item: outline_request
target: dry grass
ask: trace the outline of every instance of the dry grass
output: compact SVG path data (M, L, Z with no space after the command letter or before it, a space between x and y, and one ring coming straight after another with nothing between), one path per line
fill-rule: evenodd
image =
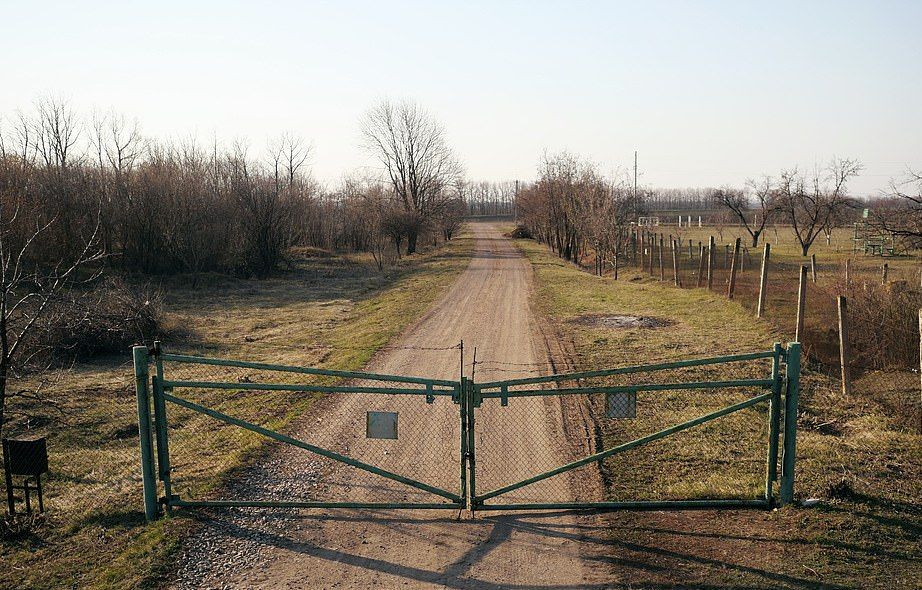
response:
M856 391L867 392L845 398L825 372L808 370L804 377L799 418L797 497L820 497L822 504L813 508L788 508L776 511L716 511L673 513L618 513L605 517L606 533L593 533L613 564L614 588L661 588L685 584L709 588L844 587L879 588L922 586L918 540L922 527L922 436L893 411L903 395L899 384L884 389L880 384L893 381L886 373L868 373L856 380ZM723 296L700 289L675 289L630 268L619 280L595 277L557 258L544 247L525 239L518 242L534 265L537 284L535 302L573 343L579 366L596 368L764 349L773 341L790 340L784 322L758 321L746 300L727 301ZM617 499L640 495L663 497L756 493L764 464L763 446L748 446L764 436L744 428L765 423L755 410L741 421L714 421L709 430L687 431L688 436L662 439L651 452L636 455L608 478L610 494ZM585 314L648 315L671 322L663 328L612 329L566 321ZM631 434L653 427L641 421L621 427ZM776 260L784 264L787 245L780 247ZM618 440L619 432L605 432L608 444ZM836 253L818 249L819 260ZM909 270L911 264L903 259L895 266ZM912 389L918 400L917 374ZM870 261L863 272L872 273Z
M821 235L810 251L816 256L817 284L808 279L804 334L800 337L810 368L835 378L839 372L837 295L847 295L849 299L848 319L852 352L851 368L855 395L876 395L883 390L904 427L922 434L922 405L919 393L919 337L917 319L922 297L919 252L908 256L882 258L853 252L853 229L843 228L834 231L828 246ZM757 305L762 246L766 239L772 246L765 319L780 341L794 340L800 265L810 266L810 258L803 257L790 227L767 229L757 249L748 248L738 278L733 300L754 316ZM739 227L725 227L721 240L716 227L678 228L664 225L657 231L679 237L685 242L680 251L680 277L685 288L695 288L698 269L698 243L707 244L709 236L714 236L717 244L713 285L714 295L725 297L730 272L727 253L738 236L745 248L751 243L748 234ZM653 276L635 267L622 268L623 279L659 284L659 270L656 261ZM664 255L666 284L673 284L671 251ZM845 285L845 260L851 260L849 286ZM883 263L888 265L888 284L881 285ZM688 239L694 241L693 258L688 253Z
M38 407L26 408L35 416L30 425L49 436L51 472L47 487L47 517L39 525L4 537L0 550L2 588L54 588L67 587L132 588L152 585L168 565L181 537L195 526L193 521L181 516L146 525L142 516L137 444L137 423L130 360L127 355L77 366L53 386L64 414L51 413ZM468 262L474 241L464 233L446 247L402 261L401 265L384 276L373 271L372 261L355 257L301 256L292 272L262 281L243 280L219 276L199 278L195 290L179 279L163 286L165 311L173 334L184 334L183 341L165 340L165 350L349 370L358 368L426 309L449 286ZM213 489L260 450L260 439L237 436L209 461L196 464L199 489ZM240 417L258 416L279 429L309 408L311 396L264 397L241 396L230 401ZM198 422L178 420L172 424L177 439L193 434Z

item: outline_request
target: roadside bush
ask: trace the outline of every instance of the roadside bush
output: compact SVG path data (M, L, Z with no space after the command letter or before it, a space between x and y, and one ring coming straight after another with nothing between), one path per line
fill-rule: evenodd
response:
M124 353L132 345L151 342L162 332L162 294L148 284L136 285L116 277L109 277L91 289L81 292L70 292L55 302L38 340L39 346L48 352L44 355L48 361L62 363L78 359L83 360L102 354Z
M523 225L517 225L517 227L511 232L510 237L517 239L533 239L532 235L528 228Z
M917 366L919 350L918 311L922 306L922 291L910 287L905 281L894 281L885 285L854 281L847 287L842 280L823 290L833 302L839 294L846 294L848 303L848 313L849 339L856 367L867 370L901 369Z

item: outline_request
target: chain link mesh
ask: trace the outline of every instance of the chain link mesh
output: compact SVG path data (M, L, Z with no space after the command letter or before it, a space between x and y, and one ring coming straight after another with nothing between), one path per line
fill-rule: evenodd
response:
M137 405L130 368L122 367L116 379L105 387L83 387L79 385L34 399L26 396L15 396L8 400L4 438L16 440L46 438L48 469L41 477L44 509L67 521L80 522L95 515L138 505L141 485L139 450ZM17 513L25 511L23 490L13 490ZM6 502L5 480L0 476L0 494ZM37 510L37 495L31 492L31 510ZM23 476L13 475L14 488L22 483Z
M484 494L591 455L705 415L767 392L765 388L754 386L738 388L631 391L623 393L555 394L553 389L604 387L771 378L771 359L562 381L546 385L549 395L517 398L516 393L536 389L542 385L510 385L507 406L498 398L484 399L475 426L478 468L477 494ZM718 419L540 481L487 500L488 504L548 503L706 499L756 499L764 497L769 421L767 400Z
M230 388L174 387L172 395L303 442L457 495L460 483L460 431L459 408L452 400L445 385L436 385L432 402L427 404L426 385L366 378L349 380L323 375L307 375L280 371L179 362L167 362L164 371L166 381L226 383ZM437 503L450 501L442 497L292 445L168 402L169 444L173 493L185 500L230 500L287 502ZM411 389L419 393L322 393L262 390L257 384L334 386L350 390L369 388L399 391ZM397 440L366 437L367 412L391 412L397 414ZM233 384L253 386L257 389L236 389Z

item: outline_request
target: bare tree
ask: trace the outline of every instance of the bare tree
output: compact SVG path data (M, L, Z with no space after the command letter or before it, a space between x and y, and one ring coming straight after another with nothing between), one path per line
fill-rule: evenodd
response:
M116 227L120 209L126 206L131 199L130 188L131 176L143 154L145 146L137 121L129 121L124 117L112 112L104 115L94 114L91 140L96 154L100 204L100 239L103 250L108 254L112 254L116 247Z
M450 188L461 174L461 169L446 141L443 127L418 105L408 102L391 102L386 100L369 110L361 124L366 148L375 155L384 167L395 195L407 213L407 255L416 252L420 229L438 215L450 199Z
M250 274L259 277L267 277L283 259L292 243L291 227L296 199L287 188L279 172L280 164L276 164L276 173L269 177L247 159L245 146L239 143L228 160L228 180L232 197L238 208L243 230L241 236L244 245L242 252L245 267Z
M78 141L80 133L80 125L74 110L66 100L52 97L39 99L36 103L36 108L38 115L34 122L35 145L38 153L43 160L46 166L64 170L72 162L73 150Z
M847 159L835 159L824 169L815 171L809 179L795 169L782 172L778 188L779 207L791 224L802 250L802 255L806 256L816 237L832 224L843 208L848 207L847 188L848 180L858 175L863 167L857 160Z
M528 235L547 244L563 258L580 263L588 246L596 253L596 272L603 273L606 264L614 262L628 236L626 229L636 205L632 191L628 191L624 180L608 180L602 177L592 163L564 152L554 155L544 154L539 171L539 178L535 183L521 187L515 202L519 222Z
M751 197L745 191L726 187L714 191L713 198L720 206L728 210L740 223L751 237L752 241L752 248L758 246L759 239L770 218L774 216L777 209L777 202L770 177L765 177L759 182L750 179L747 184L751 191Z
M20 379L26 375L40 375L50 370L49 360L44 356L47 350L36 337L56 301L77 284L91 281L98 277L98 271L81 274L84 267L102 258L104 254L97 246L98 226L74 248L54 260L36 259L36 246L57 221L41 222L27 205L17 198L7 183L0 198L0 434L4 428L7 404L12 397L29 397L42 402L40 391L24 388L11 391L10 379ZM10 155L0 153L4 167L18 165Z
M466 208L464 201L459 195L448 200L438 215L436 221L443 239L448 242L454 237L461 226Z

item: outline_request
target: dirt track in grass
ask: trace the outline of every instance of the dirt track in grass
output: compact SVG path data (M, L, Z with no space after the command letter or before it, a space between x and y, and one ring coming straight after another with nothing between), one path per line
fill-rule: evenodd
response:
M568 588L607 587L606 571L592 545L579 542L594 517L560 513L524 514L479 512L474 516L444 511L419 510L401 511L322 510L253 513L241 510L210 512L200 533L186 542L177 571L177 587L354 588L381 587L516 588ZM460 368L458 350L435 350L464 341L469 376L471 353L477 346L477 358L502 363L477 366L477 381L513 378L544 364L550 369L551 348L555 345L532 315L529 302L533 274L529 263L495 224L475 223L471 227L478 242L471 263L445 297L369 365L368 371L457 380ZM364 409L345 396L320 403L323 419L307 421L299 436L364 460L379 457L381 466L449 490L458 490L458 407L444 397L423 408L418 397L392 396L376 401L374 409L400 412L400 442L382 450L381 442L364 439ZM519 480L564 462L581 442L568 417L574 408L561 408L557 399L515 399L515 412L484 407L477 419L479 491ZM342 501L440 501L436 497L343 465L323 473L324 491L343 490ZM561 476L521 490L517 499L570 500L598 483ZM310 469L310 454L288 447L255 475L253 486L272 486L274 466L287 473Z

